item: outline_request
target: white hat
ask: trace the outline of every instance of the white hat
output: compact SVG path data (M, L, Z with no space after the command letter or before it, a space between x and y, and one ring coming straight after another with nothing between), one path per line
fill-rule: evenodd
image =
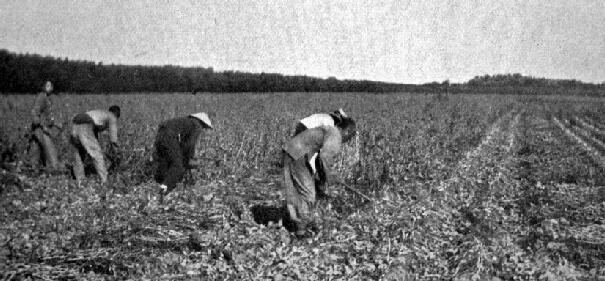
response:
M342 108L339 108L338 111L339 112L341 116L346 117L348 117L345 112L344 112Z
M200 113L191 114L190 116L198 119L204 123L211 128L213 128L211 123L210 119L207 114L203 112L198 112Z

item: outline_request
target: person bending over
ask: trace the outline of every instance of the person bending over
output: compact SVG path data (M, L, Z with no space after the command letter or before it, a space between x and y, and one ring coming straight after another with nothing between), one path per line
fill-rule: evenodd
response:
M184 117L175 118L162 122L159 126L155 144L155 153L154 157L157 165L157 169L155 175L156 182L160 184L160 202L163 202L163 198L176 187L177 183L181 181L187 170L192 169L195 165L193 159L195 152L197 141L203 129L213 129L211 122L206 113L200 112Z
M98 137L99 132L109 131L110 143L108 155L119 155L119 150L117 134L118 132L117 122L120 117L121 111L119 106L113 105L107 110L93 110L83 113L77 114L72 121L72 128L70 142L73 148L74 161L73 164L73 173L75 178L79 185L85 177L85 172L83 159L87 155L92 158L97 173L102 183L106 183L108 175L107 168L105 165L105 155L99 142Z
M340 127L322 125L318 127L304 130L298 134L285 144L283 148L282 159L284 165L283 176L283 189L286 201L286 206L287 212L290 218L296 225L296 236L304 236L307 231L315 225L314 211L316 204L316 184L315 173L309 165L309 158L318 153L320 154L319 158L322 163L322 172L326 174L326 178L331 178L331 181L340 181L336 175L332 174L331 169L334 159L341 147L342 143L346 143L356 134L355 127L355 121L348 119Z

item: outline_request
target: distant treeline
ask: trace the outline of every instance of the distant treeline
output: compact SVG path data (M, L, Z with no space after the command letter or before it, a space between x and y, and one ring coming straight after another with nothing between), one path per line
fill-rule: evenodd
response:
M456 92L478 93L485 92L507 94L525 94L578 95L601 96L605 96L605 82L600 84L588 83L572 79L549 79L524 76L518 73L513 74L505 74L477 76L465 83L452 87L451 91Z
M0 50L0 91L17 93L38 92L44 80L49 80L53 82L57 91L66 92L102 92L259 92L320 92L324 91L335 92L394 92L400 89L400 84L367 81L339 80L333 78L323 79L305 76L287 76L279 74L267 73L256 74L232 71L216 72L211 68L169 66L109 65L87 61L73 60L28 54L17 54L4 50Z
M448 81L423 84L400 84L371 81L326 79L306 76L292 76L270 73L249 73L234 71L215 72L212 68L171 66L109 65L89 61L75 60L30 54L17 54L0 48L0 93L33 93L39 91L43 82L50 79L55 85L55 89L60 92L83 93L140 92L330 92L370 92L374 93L395 92L440 93L488 93L511 94L568 94L605 96L605 84L592 84L574 80L557 80L528 77L516 74L478 76L465 83L451 85Z

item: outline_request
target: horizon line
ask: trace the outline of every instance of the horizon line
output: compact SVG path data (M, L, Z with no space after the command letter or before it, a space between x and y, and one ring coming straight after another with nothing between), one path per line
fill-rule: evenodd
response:
M233 69L218 69L211 66L207 67L199 65L162 64L151 63L147 64L139 64L115 62L98 61L90 59L75 58L66 56L58 56L51 54L43 54L35 52L31 53L29 51L21 52L17 52L4 48L0 47L0 51L5 51L17 55L35 55L46 58L61 59L67 59L70 61L90 62L91 63L100 64L104 66L128 66L151 67L162 67L167 66L180 68L201 69L209 69L216 73L223 73L228 72L252 74L260 75L263 74L267 74L297 77L306 77L325 80L333 78L342 81L360 81L401 85L422 85L436 83L442 83L448 81L449 84L464 84L477 77L504 75L511 75L518 74L524 77L535 79L542 79L560 81L577 81L586 84L591 84L596 85L605 84L605 79L600 82L589 82L577 79L578 78L559 78L529 75L518 72L502 73L488 74L490 73L477 74L466 80L453 82L451 79L435 80L419 83L407 83L398 81L375 80L348 78L333 76L315 76L306 74L294 73L264 72L266 71L255 72Z

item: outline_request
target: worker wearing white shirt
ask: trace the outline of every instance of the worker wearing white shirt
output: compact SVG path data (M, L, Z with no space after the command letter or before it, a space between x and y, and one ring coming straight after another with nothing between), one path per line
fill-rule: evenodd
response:
M109 154L115 156L119 154L118 143L118 128L117 124L121 111L119 106L114 105L107 110L93 110L83 113L77 114L72 121L72 129L70 141L72 145L74 158L73 167L74 176L79 184L85 178L85 170L83 160L88 154L93 160L96 171L103 184L107 181L108 173L105 163L105 155L99 142L98 137L98 133L108 130L110 139Z
M318 128L326 126L331 127L340 127L344 119L350 119L340 107L339 109L331 113L319 113L311 115L300 120L296 125L293 137L308 129ZM316 179L316 191L317 197L322 198L327 197L325 192L326 184L326 174L322 165L322 162L319 156L320 153L315 153L310 156L308 162Z
M343 118L349 118L346 114L341 108L331 113L319 113L311 115L302 119L296 124L295 131L293 136L297 135L301 132L307 129L320 127L321 126L335 126L341 122L342 122Z

